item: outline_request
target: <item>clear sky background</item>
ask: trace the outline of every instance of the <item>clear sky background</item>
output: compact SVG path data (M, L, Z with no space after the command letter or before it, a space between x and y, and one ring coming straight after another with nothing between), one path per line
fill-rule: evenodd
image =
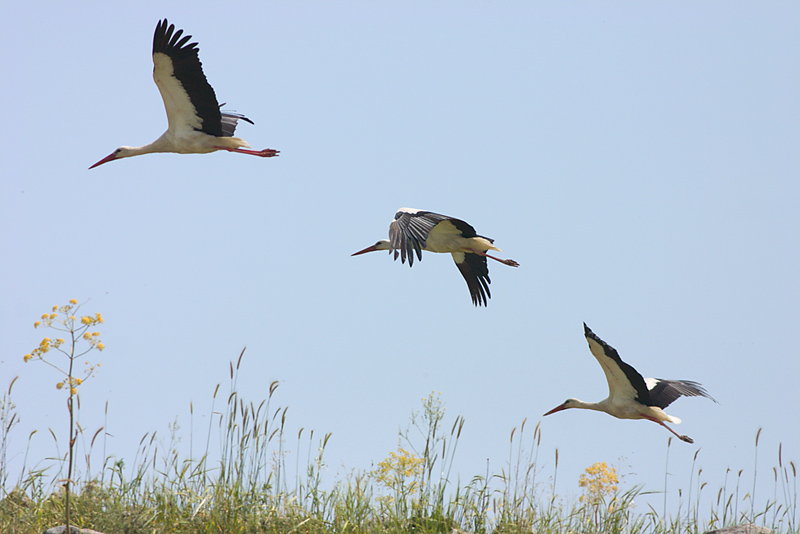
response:
M543 420L539 465L551 476L555 449L559 449L558 493L577 494L579 473L596 461L614 463L624 475L623 488L662 489L668 432L650 423L573 410L542 419L541 415L571 396L594 402L607 396L606 382L583 337L583 320L645 376L699 380L719 402L683 398L666 410L684 420L676 429L695 438L695 446L673 441L670 453L671 490L688 487L694 453L710 498L722 487L728 467L752 484L755 434L760 427L758 497L772 496L772 472L782 442L784 463L800 461L800 423L795 404L800 365L800 5L796 2L244 2L234 3L140 1L133 4L16 2L6 7L0 25L5 123L0 146L1 243L0 388L19 375L12 394L21 422L9 438L10 467L21 467L28 435L35 428L28 463L55 453L48 427L63 437L67 418L54 371L22 360L48 332L33 330L33 322L54 305L90 299L82 311L104 314L102 368L81 390L81 421L90 433L102 425L107 401L107 453L131 461L142 435L156 430L168 443L168 425L177 418L186 447L192 401L196 431L206 425L215 384L227 392L228 363L246 346L238 388L242 397L259 402L274 379L281 382L272 404L286 406L289 435L301 427L332 435L326 453L328 482L371 467L397 448L399 430L431 391L440 392L449 416L466 418L454 466L462 481L506 466L510 431L527 417L529 428ZM155 25L163 16L195 37L207 76L222 103L256 121L236 130L255 148L279 148L281 157L267 159L231 154L141 156L87 169L120 145L143 145L166 130L164 107L152 78L151 42ZM429 254L411 269L381 252L353 258L350 254L385 237L395 210L408 205L465 219L522 265L517 269L491 262L492 297L486 309L473 307L465 284L449 256Z

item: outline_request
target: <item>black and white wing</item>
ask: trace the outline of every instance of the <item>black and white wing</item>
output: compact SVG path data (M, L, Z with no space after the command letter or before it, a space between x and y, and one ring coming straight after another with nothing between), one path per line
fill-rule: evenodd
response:
M472 301L475 306L487 306L487 299L491 297L489 287L490 281L486 256L470 253L457 252L452 255L457 266L468 286Z
M708 398L717 403L698 382L683 380L671 380L648 378L645 381L649 389L649 400L646 404L664 409L681 396L699 396Z
M421 262L422 256L421 252L425 247L427 237L436 225L445 220L452 220L446 216L427 211L405 208L401 208L396 214L389 228L389 239L391 248L394 252L395 261L399 255L403 264L408 257L409 265L413 265L415 251Z
M594 334L590 328L584 322L585 335L591 352L602 367L607 379L610 397L617 397L635 400L643 404L649 405L649 391L642 375L631 366L622 361L616 350Z
M197 130L213 136L223 136L222 116L215 93L204 75L198 53L197 42L186 44L191 39L190 35L183 36L183 30L178 30L165 19L158 23L153 41L154 80L158 87L165 105L170 130ZM228 114L228 129L232 134L231 121L244 117Z

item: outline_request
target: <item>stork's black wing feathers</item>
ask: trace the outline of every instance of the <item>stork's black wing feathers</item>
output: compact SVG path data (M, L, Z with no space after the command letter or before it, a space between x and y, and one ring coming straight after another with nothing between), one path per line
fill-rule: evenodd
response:
M636 401L646 405L651 405L649 401L650 393L648 389L644 378L635 368L621 360L620 356L616 350L601 339L584 323L585 337L593 340L603 348L604 353L618 365L636 391L637 395Z
M489 287L490 281L487 261L486 257L472 253L462 253L464 257L462 262L455 261L458 268L467 283L474 306L487 305L487 299L491 297Z
M716 402L699 383L693 381L683 380L674 380L656 379L656 384L649 391L649 401L647 405L665 408L678 398L682 396L700 396L708 398Z
M183 34L183 30L178 30L175 34L172 40L176 48L181 48L191 39L191 35L187 35L182 39L178 40L181 35ZM197 43L192 43L189 47L197 47Z
M395 214L395 219L390 225L389 234L391 247L394 252L394 258L400 257L403 264L408 257L409 265L413 265L415 251L420 262L422 258L422 253L429 232L440 222L446 220L454 220L449 217L426 211L419 211L413 212L401 210Z
M185 44L191 39L191 35L187 35L181 39L184 30L175 30L175 26L170 24L164 19L158 23L153 40L153 54L160 53L167 55L172 61L173 75L180 83L188 95L198 115L202 120L201 132L218 137L225 135L222 123L222 116L214 90L208 82L203 72L202 67L198 54L199 50L196 42ZM230 128L230 119L228 119L226 128ZM229 129L232 135L233 129Z

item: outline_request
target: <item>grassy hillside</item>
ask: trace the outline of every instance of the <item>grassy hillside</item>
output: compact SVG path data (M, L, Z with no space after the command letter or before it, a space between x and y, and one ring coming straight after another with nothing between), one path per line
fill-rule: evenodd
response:
M175 532L280 533L354 532L375 533L428 532L565 533L655 533L702 532L712 528L754 522L780 532L797 532L797 476L795 463L773 467L775 498L758 512L739 474L734 488L720 487L711 510L697 510L700 492L712 491L702 485L684 498L676 517L635 507L634 500L644 489L619 490L616 469L601 462L587 468L574 496L552 494L558 474L558 459L553 473L544 474L537 464L540 428L526 429L525 423L511 432L508 471L478 475L465 483L454 479L451 469L464 419L445 424L445 410L438 396L431 394L411 417L407 432L401 434L401 445L370 472L352 473L343 480L323 481L325 449L330 435L319 436L302 430L295 436L286 435L286 409L270 407L279 384L272 383L268 397L257 404L240 399L235 387L241 357L231 365L231 387L224 412L210 424L209 436L218 432L221 445L219 457L210 458L208 448L200 458L181 458L175 438L169 448L160 447L155 433L143 436L132 466L121 460L104 459L103 468L86 480L75 474L71 486L71 523L109 533ZM5 459L8 434L13 431L16 416L10 386L0 405L2 432L0 456L0 532L7 534L31 534L65 522L67 455L51 469L25 469L23 473L9 473ZM289 477L284 446L296 439L297 449L308 448L307 465ZM89 442L89 452L102 429L87 437L78 427L78 442ZM91 453L85 453L83 472L91 473Z

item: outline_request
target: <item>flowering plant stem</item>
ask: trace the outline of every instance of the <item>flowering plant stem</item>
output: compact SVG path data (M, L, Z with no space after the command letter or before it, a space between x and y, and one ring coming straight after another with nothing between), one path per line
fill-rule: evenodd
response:
M82 378L75 376L75 360L93 350L103 351L104 347L99 332L88 332L89 328L104 322L101 314L82 316L79 321L75 315L80 309L76 299L71 299L67 305L53 307L52 312L42 315L41 320L34 323L34 328L44 327L69 333L70 341L68 351L62 347L67 342L60 338L53 340L45 337L37 348L24 356L24 361L36 360L44 362L55 369L66 378L56 384L56 389L67 389L67 407L69 416L67 470L67 476L64 482L65 496L65 515L66 531L71 533L71 485L73 476L74 456L74 448L80 428L76 429L75 414L75 403L79 387L92 376L96 367L101 364L90 365L88 361ZM48 354L53 348L67 357L68 363L66 371L50 359ZM88 343L88 349L77 351L78 346L82 341ZM78 410L80 405L78 400Z
M66 533L71 534L70 495L70 484L72 479L73 461L73 452L75 440L77 436L74 433L74 411L73 413L74 388L70 388L67 404L69 415L69 430L68 453L68 469L66 481L64 485L65 489L65 517ZM73 383L73 373L75 354L75 332L71 330L71 344L69 357L68 380L69 385Z

